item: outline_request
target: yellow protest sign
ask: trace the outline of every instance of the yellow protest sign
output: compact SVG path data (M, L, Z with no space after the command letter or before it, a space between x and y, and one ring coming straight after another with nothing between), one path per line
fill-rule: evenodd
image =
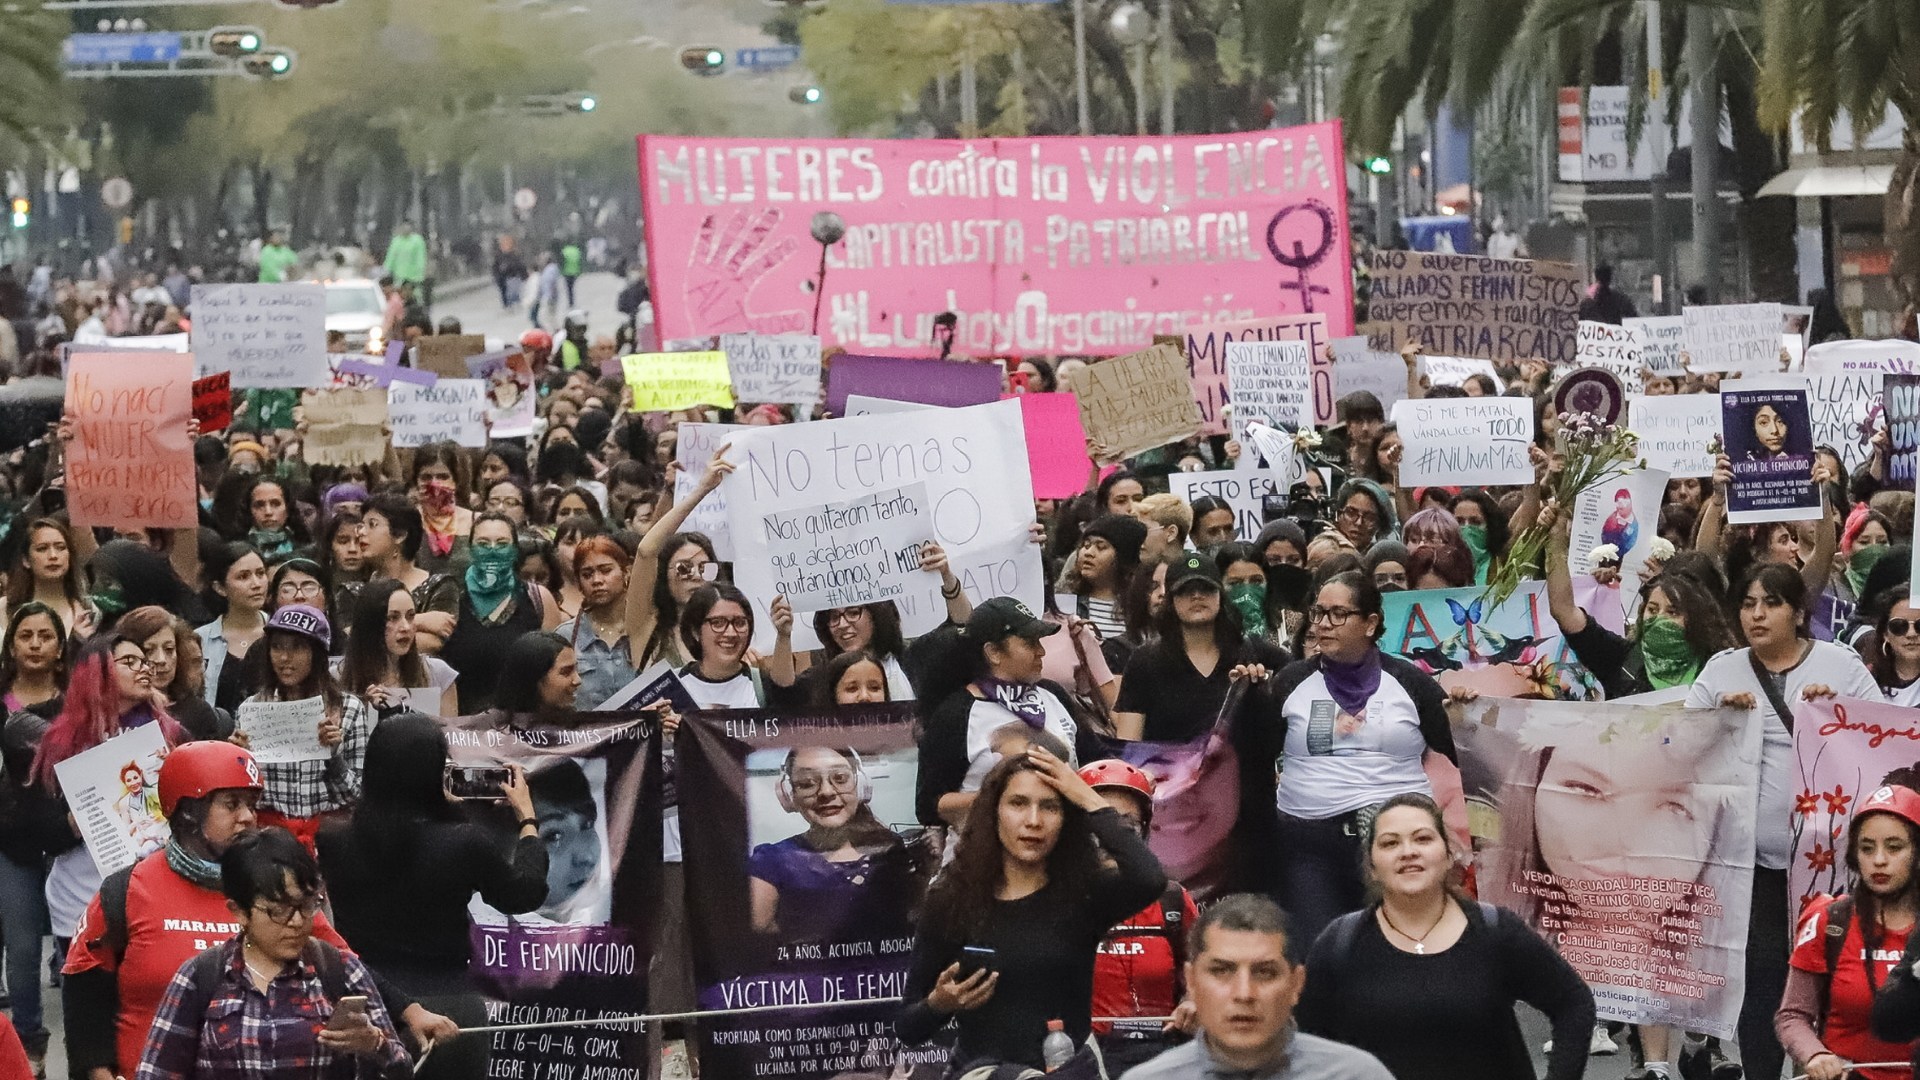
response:
M622 364L626 381L633 391L633 410L639 412L678 410L700 405L730 408L734 405L727 355L724 351L635 354L622 357Z

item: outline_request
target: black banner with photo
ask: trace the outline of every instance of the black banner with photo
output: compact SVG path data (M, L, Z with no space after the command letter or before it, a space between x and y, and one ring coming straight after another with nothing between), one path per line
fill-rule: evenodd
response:
M531 718L491 712L447 721L452 763L462 766L517 765L524 769L549 861L547 897L534 912L510 915L494 910L476 895L470 907L473 977L487 997L490 1024L523 1024L607 1019L645 1013L653 928L650 919L658 906L661 854L661 751L657 715L648 713L579 713L522 727ZM645 1028L637 1023L492 1034L490 1076L528 1080L640 1080L651 1073ZM479 803L479 818L500 831L503 849L519 831L504 803Z
M937 834L916 824L914 810L917 752L910 702L818 710L730 710L689 714L676 736L677 778L695 971L702 1010L782 1007L779 1011L706 1019L699 1024L700 1067L707 1075L732 1078L783 1076L823 1078L938 1077L946 1067L944 1047L898 1048L890 1021L899 1004L857 1004L902 996L912 947L911 916L941 857Z

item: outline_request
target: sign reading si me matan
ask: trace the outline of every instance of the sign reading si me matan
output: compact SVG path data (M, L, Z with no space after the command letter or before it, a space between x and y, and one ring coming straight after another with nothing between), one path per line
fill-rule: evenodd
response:
M1503 361L1542 359L1559 365L1575 361L1578 309L1584 287L1580 270L1571 264L1404 251L1378 251L1373 257L1366 332L1377 350L1396 352L1408 341L1419 342L1429 353Z
M1313 376L1306 343L1297 341L1237 342L1227 346L1229 387L1234 416L1241 421L1256 420L1293 429L1312 425Z
M389 425L394 447L415 448L439 441L452 441L461 446L481 447L486 444L486 422L488 403L485 382L477 379L441 379L432 386L398 382L388 388Z
M1774 303L1697 306L1683 308L1684 338L1688 367L1694 372L1778 372L1780 364L1782 316L1781 305Z
M1638 446L1648 468L1663 471L1676 478L1711 476L1716 464L1710 446L1721 434L1722 415L1719 394L1686 394L1634 398L1629 401L1628 428L1639 437Z
M1640 351L1640 356L1646 367L1657 374L1670 375L1685 374L1680 354L1685 350L1685 319L1681 316L1657 316L1624 319L1622 325L1632 333Z
M1088 366L1074 374L1074 388L1079 401L1084 431L1106 451L1112 461L1194 436L1201 420L1185 363L1175 346L1159 345L1145 351Z
M808 231L813 213L830 210L846 220L846 236L828 248L820 326L825 342L867 355L938 356L933 320L944 311L957 314L954 351L974 355L1039 354L1126 355L1199 324L1230 323L1285 314L1325 313L1331 337L1352 333L1352 274L1344 150L1338 123L1240 133L1175 137L1064 137L955 140L800 140L639 137L640 172L653 302L662 339L735 332L802 333L811 325L818 247Z
M193 404L192 357L176 353L78 353L69 363L66 402L75 417L74 438L68 447L66 472L69 513L75 526L194 528L198 521L197 486L189 430Z
M1227 433L1220 409L1228 399L1227 347L1232 344L1255 341L1298 341L1306 343L1313 372L1313 393L1314 423L1324 425L1333 423L1334 403L1340 393L1335 386L1334 365L1324 354L1331 343L1325 314L1287 315L1246 322L1189 327L1180 343L1189 366L1195 396L1203 415L1202 435L1218 435Z
M1642 353L1636 335L1624 326L1583 320L1578 323L1575 366L1580 367L1598 367L1618 376L1629 394L1639 394L1644 388Z
M1533 482L1534 472L1528 452L1534 436L1534 404L1531 398L1484 397L1408 400L1397 403L1393 415L1406 449L1401 463L1400 484L1408 488L1431 484L1477 486L1515 485Z
M1045 587L1039 548L1030 540L1033 501L1020 405L1012 399L989 404L957 409L922 408L900 413L748 429L732 434L728 459L737 466L720 487L727 497L736 552L735 581L757 607L755 648L771 649L775 639L767 607L778 590L770 559L748 557L747 543L763 529L761 516L925 483L934 539L942 546L959 581L975 604L995 596L1011 595L1036 608L1044 603ZM947 616L938 575L926 574L904 594L894 598L905 633L912 637L935 629ZM796 603L792 642L796 650L816 647L810 612Z
M192 290L191 344L200 375L229 370L235 388L301 388L325 385L330 378L325 345L325 286L315 283L199 285Z
M931 511L924 482L875 492L853 500L760 514L761 530L751 540L736 538L736 559L770 558L777 595L784 595L796 609L814 610L870 603L903 595L919 574L920 549L932 536Z
M790 404L811 409L817 402L821 385L821 351L819 337L807 335L722 334L719 348L726 353L733 393L737 400L754 403Z

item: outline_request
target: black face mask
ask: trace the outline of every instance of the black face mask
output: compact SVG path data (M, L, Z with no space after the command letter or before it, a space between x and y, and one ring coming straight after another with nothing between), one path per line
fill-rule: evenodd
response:
M1403 591L1407 591L1407 586L1393 583L1381 584L1376 586L1378 592L1382 594L1393 593Z
M1312 585L1312 572L1303 566L1278 563L1266 565L1267 588L1270 599L1279 607L1289 610L1303 610Z

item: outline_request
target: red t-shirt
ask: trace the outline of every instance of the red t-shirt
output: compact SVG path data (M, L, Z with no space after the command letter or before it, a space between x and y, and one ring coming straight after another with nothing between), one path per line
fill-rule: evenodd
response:
M147 1037L168 985L181 967L205 949L224 943L240 930L221 893L192 884L169 867L163 850L145 857L132 871L127 896L127 944L123 955L116 959L104 941L105 921L98 893L90 903L76 931L63 971L69 975L99 969L117 972L120 1005L117 1020L116 1075L132 1076L140 1061ZM315 917L314 936L344 950L345 943L322 914Z
M1096 952L1091 1015L1114 1017L1150 1017L1170 1015L1177 1004L1173 935L1184 936L1199 916L1193 899L1183 888L1178 921L1165 919L1160 900L1110 930ZM1094 1030L1105 1035L1111 1024L1095 1023Z
M1911 1046L1876 1039L1868 1028L1873 996L1867 982L1862 920L1852 919L1838 955L1838 970L1830 976L1829 1013L1821 1039L1828 1050L1851 1062L1885 1062L1910 1060ZM1795 969L1817 974L1827 974L1825 936L1832 897L1810 902L1802 917L1790 963ZM1907 932L1885 931L1873 953L1874 987L1884 986L1907 946ZM1879 1080L1907 1080L1907 1069L1891 1070L1866 1070L1863 1075Z

